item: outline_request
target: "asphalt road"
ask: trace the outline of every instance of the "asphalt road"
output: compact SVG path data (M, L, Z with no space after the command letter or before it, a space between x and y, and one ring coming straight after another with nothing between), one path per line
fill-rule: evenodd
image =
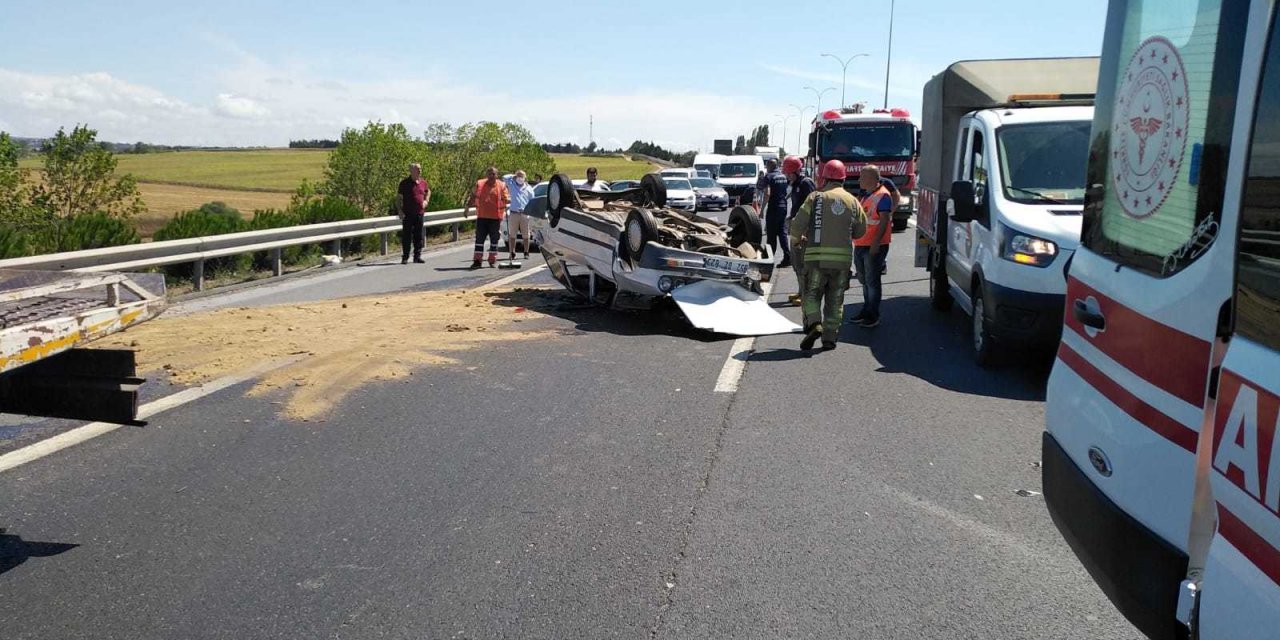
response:
M1037 493L1045 367L1015 363L991 372L972 365L960 311L941 316L928 309L922 272L910 267L910 244L901 233L891 254L883 324L873 332L848 326L836 351L802 356L796 335L760 338L736 393L713 391L733 341L695 331L663 313L618 313L561 303L561 294L500 294L497 304L540 304L551 316L533 323L546 337L469 350L466 365L426 368L406 382L369 384L352 395L323 423L294 423L279 417L270 397L246 397L243 384L157 416L148 427L122 429L0 475L0 636L31 638L1138 638L1097 589L1056 532ZM434 254L427 265L357 267L193 302L177 312L400 290L473 286L511 273L464 271L468 254ZM796 286L788 270L773 293L779 301ZM544 271L520 284L549 282Z

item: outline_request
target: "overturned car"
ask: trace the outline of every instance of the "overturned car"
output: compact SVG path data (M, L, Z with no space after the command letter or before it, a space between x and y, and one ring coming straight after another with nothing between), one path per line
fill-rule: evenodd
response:
M774 311L763 297L762 284L773 278L774 256L763 242L760 218L747 206L731 210L726 224L700 217L696 213L666 208L666 187L658 175L645 175L637 188L606 192L578 190L567 177L559 173L552 178L546 191L546 227L541 230L540 249L554 277L572 292L609 307L647 308L656 301L670 297L695 327L721 333L740 335L764 335L797 331L799 327Z

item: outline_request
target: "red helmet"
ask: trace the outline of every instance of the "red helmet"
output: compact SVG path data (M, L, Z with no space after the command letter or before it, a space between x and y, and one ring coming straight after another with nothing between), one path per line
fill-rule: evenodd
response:
M821 166L820 177L830 180L836 180L843 181L847 176L845 164L839 160L832 160L828 161Z
M791 155L784 158L782 165L782 173L798 173L802 170L803 163L800 157L793 155Z

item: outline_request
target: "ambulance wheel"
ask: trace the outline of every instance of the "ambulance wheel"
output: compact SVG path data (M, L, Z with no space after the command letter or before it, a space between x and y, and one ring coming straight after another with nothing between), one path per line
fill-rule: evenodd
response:
M931 258L934 262L929 273L929 295L932 308L941 312L948 312L952 307L954 301L950 293L948 279L943 265L944 259L940 257Z
M558 173L552 176L549 182L546 195L547 209L547 218L549 225L553 228L558 226L562 210L573 202L575 193L573 183L566 175Z
M745 243L756 245L760 245L763 239L763 230L759 216L750 208L742 205L733 208L728 217L728 225L729 229L728 240L733 247L737 247Z
M646 206L656 208L661 208L665 207L667 200L667 190L665 184L657 174L646 174L641 178L640 187L643 192Z
M973 310L971 326L971 330L975 361L980 367L987 368L995 364L997 347L987 328L985 302L982 293L982 285L979 281L975 286L972 298L973 302Z
M635 208L628 213L622 236L622 247L625 251L626 256L634 265L638 265L648 242L657 240L657 224L651 213L647 209Z

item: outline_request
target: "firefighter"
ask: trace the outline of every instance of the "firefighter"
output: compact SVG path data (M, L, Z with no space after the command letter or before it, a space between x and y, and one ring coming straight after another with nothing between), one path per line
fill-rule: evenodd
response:
M823 350L834 350L842 321L845 292L853 259L852 241L862 236L867 230L866 216L857 200L842 187L847 172L844 163L836 159L823 163L819 176L819 190L807 198L791 222L791 235L798 238L798 245L803 248L805 265L802 306L805 336L801 344L801 350L809 350L821 337Z
M803 160L798 156L791 155L783 159L782 170L790 185L788 196L790 200L787 224L794 218L809 195L818 189L814 181L803 174ZM789 303L797 305L801 302L804 279L804 269L803 248L798 246L798 238L790 235L792 266L796 274L798 292L789 296Z

